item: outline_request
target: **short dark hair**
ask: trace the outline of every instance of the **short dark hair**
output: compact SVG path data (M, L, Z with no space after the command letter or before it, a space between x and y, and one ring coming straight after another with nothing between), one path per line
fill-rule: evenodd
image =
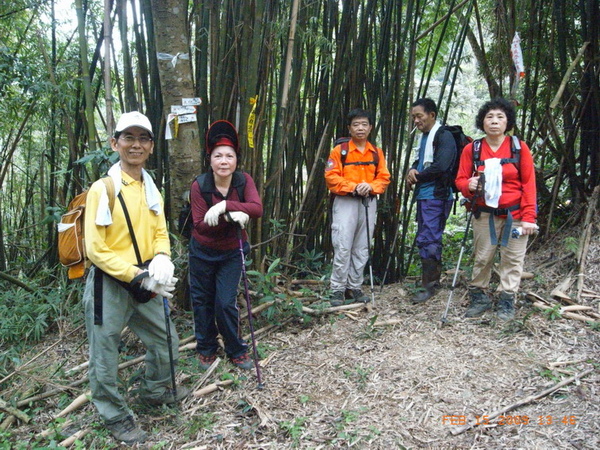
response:
M372 114L368 111L364 110L360 108L355 108L348 113L347 118L347 126L351 125L352 121L357 118L363 118L363 117L368 119L370 125L373 125L374 120Z
M428 113L434 113L437 118L438 113L438 109L436 104L432 99L428 98L419 98L414 102L412 103L411 108L417 107L418 106L422 106L425 112Z
M480 108L476 117L475 125L479 130L484 131L483 124L485 116L492 110L502 110L506 114L507 120L507 127L505 132L509 132L514 128L516 121L516 113L513 104L507 100L501 97L498 97L487 102Z

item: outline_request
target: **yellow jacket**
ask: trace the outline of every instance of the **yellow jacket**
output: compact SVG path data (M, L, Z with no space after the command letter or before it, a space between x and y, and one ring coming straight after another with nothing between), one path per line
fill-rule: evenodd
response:
M98 226L95 222L96 214L101 194L104 188L103 182L99 180L92 184L87 195L85 214L85 245L88 258L96 266L106 273L124 282L130 282L135 276L138 269L136 256L122 207L119 200L115 199L114 208L112 214L113 223L109 226ZM165 253L170 255L170 242L167 230L164 212L158 215L148 208L143 183L132 179L128 174L122 171L122 178L124 182L121 189L132 223L139 249L142 262L152 259L156 253Z

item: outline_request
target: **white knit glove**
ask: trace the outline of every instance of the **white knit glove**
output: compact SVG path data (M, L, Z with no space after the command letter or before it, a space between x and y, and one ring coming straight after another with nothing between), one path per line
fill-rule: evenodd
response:
M141 287L158 295L170 299L174 297L172 293L175 289L175 285L178 280L177 278L172 277L168 280L166 284L162 284L157 282L154 278L149 276L143 279L141 283Z
M165 284L173 277L174 271L174 266L169 256L162 254L157 254L152 260L148 266L148 270L150 277L154 278L159 284Z
M204 217L204 222L210 226L217 226L219 221L219 215L226 213L226 201L224 200L218 203L217 203L210 208L206 213Z
M249 215L246 213L239 211L235 211L233 212L229 212L228 214L232 222L236 223L242 228L240 229L244 229L249 220Z

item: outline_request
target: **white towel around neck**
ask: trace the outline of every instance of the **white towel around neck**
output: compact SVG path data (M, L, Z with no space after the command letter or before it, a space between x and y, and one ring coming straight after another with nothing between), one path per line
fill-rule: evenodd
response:
M437 120L431 129L428 134L424 152L423 161L423 168L427 168L433 162L434 152L433 143L437 132L441 125ZM421 141L423 137L422 133L418 148L420 149L421 145Z
M487 206L494 208L498 207L500 197L502 193L502 167L500 158L491 158L485 160L485 202Z
M142 175L145 191L146 201L150 210L151 210L157 215L161 214L160 197L160 193L154 182L148 173L142 168ZM96 214L96 225L103 226L107 226L112 224L112 219L106 185L102 183L103 191L100 198L98 208ZM119 194L122 182L122 172L120 162L118 162L109 169L108 174L112 178L115 188L115 198Z

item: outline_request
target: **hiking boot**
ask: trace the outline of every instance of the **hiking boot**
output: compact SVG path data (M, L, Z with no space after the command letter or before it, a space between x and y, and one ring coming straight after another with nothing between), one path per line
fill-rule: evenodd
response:
M497 317L504 321L508 321L514 319L515 315L514 302L514 294L509 293L505 291L501 291L500 295L496 310Z
M413 304L423 303L435 295L436 291L436 283L432 282L425 286L424 289L416 293L416 294L411 300Z
M205 371L209 369L216 359L216 354L208 355L204 355L199 353L198 356L198 364L199 368L203 371Z
M251 370L254 366L254 364L252 360L248 355L249 354L245 353L235 358L230 358L230 360L233 364L239 368L246 370Z
M422 268L422 283L423 289L418 292L411 300L414 303L423 303L435 295L441 274L441 261L431 258L421 258Z
M119 421L104 425L108 429L115 439L128 445L132 445L138 443L144 443L149 435L137 426L132 416L128 416Z
M140 403L150 406L159 406L172 404L178 402L187 397L190 393L190 389L186 387L181 385L177 385L177 389L176 396L173 396L173 392L170 388L165 391L161 396L157 397L140 397Z
M371 298L363 293L361 289L352 289L351 291L355 303L369 303L371 300Z
M344 302L345 298L344 295L344 291L333 291L330 296L329 301L330 305L335 307L336 306L341 306Z
M483 290L479 288L473 287L469 288L470 294L470 304L465 314L465 317L470 318L477 317L481 316L484 312L488 310L492 307L492 303L490 298L485 294Z

